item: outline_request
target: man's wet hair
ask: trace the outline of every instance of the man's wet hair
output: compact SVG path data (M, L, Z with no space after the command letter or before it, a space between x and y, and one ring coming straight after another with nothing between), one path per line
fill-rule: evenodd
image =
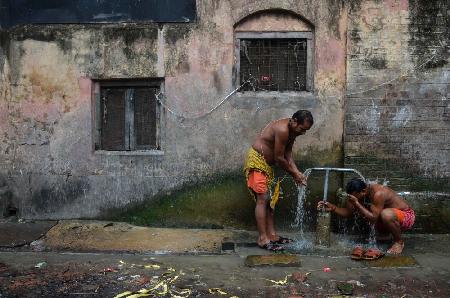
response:
M367 185L362 179L358 178L353 178L347 183L346 188L346 192L349 194L354 193L354 192L358 193L364 190L367 186Z
M306 120L311 124L309 125L313 125L314 122L313 117L310 111L306 110L299 110L293 114L292 119L294 119L300 124L304 124L304 121Z

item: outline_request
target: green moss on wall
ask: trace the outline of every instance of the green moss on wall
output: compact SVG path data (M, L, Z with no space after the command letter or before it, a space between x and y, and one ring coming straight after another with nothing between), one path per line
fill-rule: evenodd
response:
M253 201L251 200L245 185L245 181L242 174L233 174L221 175L190 184L173 191L169 194L159 196L151 198L140 204L129 206L125 211L117 210L111 210L111 215L106 218L129 222L138 225L173 227L208 228L220 228L224 226L228 226L240 228L247 228L253 226Z
M124 43L128 46L133 44L135 42L140 39L157 40L158 36L158 29L156 25L150 26L125 25L127 26L113 27L107 27L103 28L106 43L112 41L110 40L115 40L119 38L123 39Z
M190 24L167 24L165 27L165 41L171 46L175 45L178 40L186 40L191 33L195 27L194 25Z
M229 227L249 229L255 229L254 209L255 205L246 187L246 182L241 171L227 174L220 174L187 184L167 194L147 199L145 202L129 206L124 210L109 210L106 218L116 220L124 221L139 225L171 227L212 228ZM285 229L290 229L295 220L296 214L298 191L290 175L276 166L275 170L277 177L281 178L282 196L276 207L275 218L278 227ZM320 172L314 172L309 178L307 191L308 195L304 206L308 217L305 226L305 230L312 230L315 224L316 208L317 201L323 197L324 174ZM340 149L337 147L331 150L318 152L303 157L296 163L301 166L302 170L313 165L327 165L331 166L340 164L335 159L340 157L338 153ZM333 194L340 185L343 177L339 174L334 173L330 176L329 185L329 199L335 199Z
M311 146L306 150L294 152L294 159L299 162L296 163L303 170L307 168L318 167L325 167L323 166L332 167L343 167L343 146L339 143L335 143L330 149L324 150L320 150L316 148ZM303 152L307 152L304 155Z

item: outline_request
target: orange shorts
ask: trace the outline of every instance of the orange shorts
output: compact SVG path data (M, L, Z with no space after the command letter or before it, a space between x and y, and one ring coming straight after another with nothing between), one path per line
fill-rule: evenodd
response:
M395 208L391 208L393 209L400 224L400 227L402 231L403 231L411 229L415 222L415 213L413 209L409 208L402 210ZM381 230L385 230L387 229L384 225L380 219L376 224L376 228Z
M249 173L247 181L247 185L251 190L257 194L261 194L269 192L268 191L268 179L266 175L258 171L254 170Z
M398 221L399 219L400 225L402 230L406 230L411 229L415 221L415 213L413 209L409 208L405 209L406 210L401 210L394 208Z

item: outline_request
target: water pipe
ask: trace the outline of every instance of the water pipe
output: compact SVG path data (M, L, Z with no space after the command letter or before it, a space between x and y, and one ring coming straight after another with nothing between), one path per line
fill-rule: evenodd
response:
M367 181L366 180L362 174L358 171L354 169L348 168L340 168L322 167L318 167L314 168L310 168L305 170L305 174L306 172L317 171L325 171L325 179L324 188L323 201L326 202L327 200L328 186L329 174L331 171L340 172L351 172L355 173L361 177L363 181Z
M329 213L324 212L325 203L322 208L322 212L318 216L317 218L316 243L319 246L325 246L330 247L330 217ZM323 196L323 201L327 202L328 187L329 181L329 175L331 171L340 172L351 172L355 173L360 176L363 181L367 181L366 180L363 175L358 171L354 169L348 168L342 168L320 167L312 168L305 170L305 173L310 173L313 171L325 171L324 191Z

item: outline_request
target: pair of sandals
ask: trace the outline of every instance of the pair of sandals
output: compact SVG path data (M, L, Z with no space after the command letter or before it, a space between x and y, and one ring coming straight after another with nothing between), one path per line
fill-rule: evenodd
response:
M292 239L280 236L279 235L279 239L275 241L270 241L267 243L261 246L259 244L258 246L263 249L274 252L284 251L286 249L280 245L287 244L294 242L294 240Z
M370 248L366 250L365 250L360 246L356 246L353 250L351 254L351 259L354 260L375 260L380 258L384 256L383 252L376 248Z

